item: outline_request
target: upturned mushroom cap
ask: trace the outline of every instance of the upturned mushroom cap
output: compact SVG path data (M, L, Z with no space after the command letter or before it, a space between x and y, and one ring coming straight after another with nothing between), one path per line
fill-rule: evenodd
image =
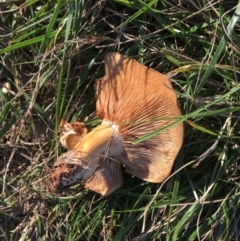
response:
M107 53L104 59L105 63L105 76L96 83L97 106L97 113L100 118L119 127L117 132L122 139L122 144L125 151L115 158L120 162L126 166L126 171L138 177L147 181L156 183L164 181L169 175L176 157L183 142L183 124L178 124L161 132L161 133L139 144L134 145L133 141L147 134L163 128L177 120L176 117L181 116L181 111L178 103L177 96L168 78L158 72L139 63L133 59L118 53Z
M55 163L51 177L52 177L53 189L59 186L66 186L77 181L85 182L85 187L105 195L110 193L122 185L122 176L120 167L120 163L126 167L126 171L146 181L158 183L164 181L169 175L176 157L183 142L183 123L177 124L167 128L166 127L176 121L181 115L181 111L179 107L177 97L168 78L153 69L149 68L126 56L116 53L108 53L105 57L105 76L100 80L96 82L97 114L103 121L101 125L88 133L81 124L78 124L72 129L67 126L62 144L68 147L69 151L61 156ZM139 144L134 144L135 140L142 137L147 134L163 129L161 132ZM113 159L119 162L116 163ZM71 130L75 128L78 130Z

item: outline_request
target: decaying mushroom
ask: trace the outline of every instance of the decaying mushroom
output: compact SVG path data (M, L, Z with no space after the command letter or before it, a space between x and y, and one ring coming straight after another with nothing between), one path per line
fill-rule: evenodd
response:
M65 122L62 123L61 135L66 137L62 143L69 151L58 158L54 165L49 181L52 190L56 190L74 183L81 182L88 188L104 195L111 193L122 185L122 178L121 163L125 166L127 172L144 180L155 183L163 182L169 175L176 157L182 144L183 138L183 123L177 124L165 129L158 134L138 144L134 144L133 141L145 135L166 127L177 120L181 115L181 111L179 107L177 97L168 78L156 71L152 69L142 65L133 59L118 53L107 53L104 59L105 63L105 76L96 82L97 114L102 121L101 125L88 133L83 123L69 124Z
M99 193L104 196L109 194L119 188L123 182L122 172L120 163L106 156L100 156L96 149L92 146L91 151L87 150L90 138L92 141L92 134L97 133L98 129L96 128L94 132L92 131L90 136L86 136L87 132L87 128L85 127L84 123L77 121L70 123L62 120L59 127L60 135L60 141L63 147L67 148L68 152L61 155L54 164L48 183L50 191L54 192L58 192L60 189L80 181L84 186L86 188ZM85 151L80 151L77 146L81 141L84 142L85 147ZM85 153L93 153L85 159ZM83 146L81 150L83 150Z

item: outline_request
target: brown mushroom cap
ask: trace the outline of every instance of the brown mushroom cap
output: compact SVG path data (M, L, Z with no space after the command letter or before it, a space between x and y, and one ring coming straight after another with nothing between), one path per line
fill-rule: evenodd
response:
M111 193L122 186L123 182L123 177L122 173L121 164L111 159L105 158L100 161L100 164L98 169L94 174L94 175L87 180L85 184L85 188L86 188L101 194L103 196L105 196Z
M176 95L168 78L158 72L139 63L133 59L118 53L108 53L105 57L105 76L96 84L97 98L97 113L99 117L118 126L118 132L122 139L125 151L119 156L115 158L126 166L126 171L142 179L156 183L164 181L169 175L176 157L183 142L183 124L178 124L139 144L134 145L133 141L147 134L158 130L176 121L176 117L181 116L181 112Z

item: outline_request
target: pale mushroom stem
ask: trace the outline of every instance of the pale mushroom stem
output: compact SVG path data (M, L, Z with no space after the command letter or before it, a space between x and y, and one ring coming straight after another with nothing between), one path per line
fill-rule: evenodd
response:
M71 125L62 120L61 133L65 137L63 142L69 150L68 152L61 155L54 164L53 170L49 179L50 184L49 187L53 192L55 192L65 187L75 183L83 183L84 187L99 193L104 196L109 194L118 188L122 186L123 178L122 176L121 163L114 161L112 157L116 156L124 152L122 140L118 133L118 126L108 121L103 120L102 124L87 134L81 134L83 133L82 129L86 127L81 123L75 122ZM111 158L107 157L111 156Z
M99 155L99 158L104 156L102 155L109 156L115 156L121 154L123 151L123 147L122 140L118 133L118 130L117 125L109 123L105 121L103 121L101 125L100 125L84 136L80 142L76 144L76 145L73 149L73 150L80 152L85 162L91 163L93 161L89 158L92 158L92 153L95 157L95 155Z

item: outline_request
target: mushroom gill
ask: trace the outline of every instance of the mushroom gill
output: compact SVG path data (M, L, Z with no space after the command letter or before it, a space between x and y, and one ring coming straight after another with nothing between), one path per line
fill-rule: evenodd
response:
M105 75L101 80L96 83L97 99L97 113L99 117L117 126L118 134L122 139L122 144L124 148L124 152L115 158L120 162L126 166L126 171L138 177L147 181L156 183L163 182L169 175L176 157L183 142L183 123L178 124L161 132L153 137L139 144L134 145L133 141L149 133L156 131L169 125L175 121L177 117L181 116L181 111L178 103L177 96L168 78L167 77L152 69L142 65L136 61L126 56L116 53L110 53L105 56Z

